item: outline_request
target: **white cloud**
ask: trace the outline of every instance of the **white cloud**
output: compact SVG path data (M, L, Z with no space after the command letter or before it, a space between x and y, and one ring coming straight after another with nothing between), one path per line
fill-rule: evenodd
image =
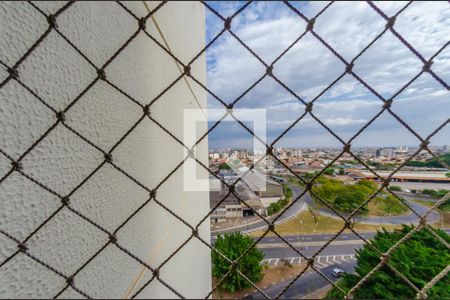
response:
M306 23L281 2L258 2L252 4L233 20L233 31L268 64L274 59L305 30ZM309 32L274 65L274 74L295 92L308 102L315 97L345 70L345 65L313 36ZM385 21L365 2L338 2L332 4L316 21L315 30L346 59L350 60L366 46L385 27ZM386 98L394 94L421 70L423 64L389 31L355 62L355 72ZM208 72L208 86L227 103L233 101L265 72L265 67L231 36L227 35L220 39L207 53L209 63ZM381 109L383 103L351 76L347 75L316 101L314 111L324 123L343 134L354 132ZM397 19L395 27L403 36L427 58L443 45L450 35L450 7L448 3L420 2L411 4ZM421 133L429 132L449 117L449 113L441 107L450 107L448 91L428 75L424 74L393 101L401 106L401 114L409 122L415 122ZM303 113L305 107L271 78L266 78L236 104L241 108L268 108L268 124L275 134L280 133ZM446 49L434 59L433 69L444 79L450 79L450 50ZM323 2L294 3L306 16L311 17L325 6ZM392 2L375 2L390 16L395 14L403 5ZM417 115L432 114L434 122L422 122L417 119ZM315 122L305 121L305 128L311 128ZM391 121L392 131L400 124ZM416 101L418 105L406 105L407 101ZM208 27L216 24L209 18ZM218 105L211 99L211 108ZM374 126L374 131L385 125ZM318 138L314 141L323 141L327 139ZM289 140L294 141L295 137L291 136Z
M365 119L360 119L346 118L338 117L340 118L335 118L325 119L325 122L329 124L336 125L342 125L359 124L366 123L369 121Z

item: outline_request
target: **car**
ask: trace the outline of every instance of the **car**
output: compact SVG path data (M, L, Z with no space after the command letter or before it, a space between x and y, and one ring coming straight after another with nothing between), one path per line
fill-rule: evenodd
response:
M341 277L345 272L340 268L333 268L331 272L334 277L337 278Z

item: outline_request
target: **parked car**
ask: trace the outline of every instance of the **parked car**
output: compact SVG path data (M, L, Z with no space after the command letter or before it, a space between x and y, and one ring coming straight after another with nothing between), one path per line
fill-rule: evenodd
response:
M337 278L341 277L344 273L344 272L345 271L340 268L333 268L331 272L334 277Z

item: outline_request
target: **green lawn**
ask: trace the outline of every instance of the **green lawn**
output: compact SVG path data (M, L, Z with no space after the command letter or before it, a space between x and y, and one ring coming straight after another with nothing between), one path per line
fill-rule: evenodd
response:
M312 215L309 211L306 211L299 214L299 215L283 224L277 225L275 226L275 230L281 235L293 235L297 234L302 233L302 226L300 222L301 220L303 223L303 233L314 233L314 219ZM317 223L315 227L315 233L335 233L341 229L344 225L344 222L341 220L326 216L320 215ZM375 231L381 228L377 225L366 224L362 224L356 223L354 229L358 232L364 232ZM391 230L402 227L396 225L381 225L388 230ZM261 235L266 231L262 230L251 233L251 235L256 237ZM269 231L268 236L272 236L275 234Z

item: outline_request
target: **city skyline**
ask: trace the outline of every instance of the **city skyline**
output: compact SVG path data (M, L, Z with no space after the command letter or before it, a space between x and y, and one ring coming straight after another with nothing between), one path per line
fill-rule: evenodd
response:
M416 145L402 145L398 145L382 146L363 146L351 147L358 150L367 149L390 149L402 147L405 147L409 149L417 149L420 147ZM339 150L343 148L341 147L324 146L318 147L284 147L280 146L274 148L291 149L311 150L313 149L318 150L322 149L331 150ZM252 151L253 148L249 147L218 147L214 148L210 147L209 150L210 152L215 151L229 150L230 151L235 150L239 150L244 149L242 150ZM450 144L441 144L437 145L429 145L430 148L440 148L445 151L449 151L447 150L450 149Z

